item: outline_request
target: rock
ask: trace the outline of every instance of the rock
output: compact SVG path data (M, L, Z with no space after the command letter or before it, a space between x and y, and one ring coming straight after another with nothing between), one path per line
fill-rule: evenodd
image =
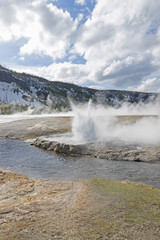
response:
M145 162L160 163L160 147L158 146L154 146L154 145L137 147L137 145L124 145L116 143L117 144L107 143L101 143L95 142L85 144L77 145L70 144L60 143L56 141L52 141L41 138L37 138L34 143L35 146L43 149L49 151L54 151L55 153L62 154L66 156L78 157L82 157L82 156L99 158L109 160L126 161Z

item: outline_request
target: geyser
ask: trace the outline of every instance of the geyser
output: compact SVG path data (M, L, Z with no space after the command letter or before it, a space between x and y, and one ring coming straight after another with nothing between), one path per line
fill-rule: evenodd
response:
M84 142L96 141L97 139L97 134L96 123L92 115L92 102L90 99L87 106L82 108L83 109L77 108L77 107L73 105L74 116L72 124L72 130L73 138L77 143L77 141Z
M132 144L155 144L160 143L160 118L158 114L159 112L159 104L156 103L140 104L135 105L131 104L124 104L118 109L110 107L106 108L102 106L95 106L91 100L85 105L77 106L72 104L72 108L74 115L72 126L72 138L75 143L79 142L83 143L90 142L121 142Z
M63 143L72 144L84 144L90 142L98 142L119 144L156 144L160 143L160 126L159 107L159 103L139 104L135 105L131 104L123 104L120 108L106 107L100 105L96 106L90 100L87 104L75 105L71 102L73 119L72 122L72 132L68 134L58 135L51 138L50 139Z

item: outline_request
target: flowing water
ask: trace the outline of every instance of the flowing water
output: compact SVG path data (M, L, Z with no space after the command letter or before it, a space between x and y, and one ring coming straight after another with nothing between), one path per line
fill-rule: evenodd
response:
M138 162L111 161L99 159L91 158L73 158L63 157L54 153L45 151L42 150L29 145L29 143L8 139L0 139L0 168L19 172L23 173L32 178L38 178L60 180L74 180L89 179L95 177L107 179L124 180L128 180L146 183L154 186L160 189L160 164L154 164Z

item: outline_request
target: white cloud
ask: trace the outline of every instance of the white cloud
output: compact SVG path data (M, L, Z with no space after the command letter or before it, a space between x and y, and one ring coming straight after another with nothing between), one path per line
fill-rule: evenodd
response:
M75 30L76 26L73 20L68 12L58 8L52 4L47 4L47 1L43 0L23 0L25 1L15 0L14 2L10 0L5 1L0 3L0 41L3 42L8 41L14 39L25 38L29 40L25 45L21 47L20 52L21 56L32 54L46 55L50 56L54 59L59 58L64 58L66 51L70 45L70 38L72 34ZM9 11L9 18L8 15L4 15ZM12 21L8 20L8 19L12 19Z
M143 81L141 85L134 89L131 90L134 90L142 92L159 92L160 94L160 78L156 77L152 78L150 78L144 81Z
M159 52L160 36L160 27L156 22L160 23L160 16L159 14L160 2L155 0L151 1L147 0L138 0L130 1L126 0L120 1L116 0L112 1L108 0L105 1L101 0L97 0L97 3L92 13L92 16L87 21L79 30L75 44L75 50L78 54L83 55L86 60L88 65L92 65L94 70L92 72L92 78L98 81L109 81L113 87L118 87L122 84L124 88L132 84L135 85L159 68L160 58Z
M54 63L48 66L39 67L35 67L21 66L10 65L10 68L16 71L21 72L26 72L32 74L43 77L51 81L58 81L69 82L77 84L82 84L88 81L88 77L89 73L88 69L86 65L78 64L73 64L69 62L66 62L62 63Z
M86 1L87 0L75 0L75 3L81 5L85 5Z
M125 0L121 1L117 0L112 1L108 0L97 0L94 8L90 16L85 23L82 23L83 15L79 14L75 20L70 16L69 12L59 9L47 0L6 0L0 2L0 42L4 42L23 38L27 41L20 49L20 57L35 54L52 57L54 63L47 67L37 68L29 68L33 73L47 78L51 80L72 82L80 84L85 83L94 82L94 85L100 86L103 84L111 88L136 89L147 91L159 89L157 73L160 66L160 16L159 12L160 6L160 1L154 0ZM86 60L86 64L74 64L72 63L78 55ZM56 63L57 58L62 59L69 53L68 58L70 62ZM74 2L83 5L86 1L82 0L78 0Z
M136 86L144 76L148 76L152 72L154 72L157 68L157 66L153 65L151 62L151 56L149 55L138 55L134 56L130 56L121 60L114 60L103 72L103 78L104 80L108 79L108 81L111 81L113 85L120 88L125 87L126 87L126 83L129 83L129 85Z
M26 59L24 57L20 57L20 60L23 61Z

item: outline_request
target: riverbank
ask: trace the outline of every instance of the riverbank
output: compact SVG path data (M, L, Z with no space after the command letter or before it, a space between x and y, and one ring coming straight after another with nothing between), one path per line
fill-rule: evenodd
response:
M52 116L48 117L44 117L38 116L40 117L36 118L33 116L32 118L19 120L14 121L10 122L5 122L0 124L0 137L24 140L33 139L37 137L44 136L49 136L53 134L57 134L64 133L71 131L71 118L69 117L54 117Z
M159 240L160 234L160 222L159 218L160 210L160 190L153 187L138 183L110 181L104 180L94 179L86 181L69 181L67 182L36 179L31 179L21 174L8 171L0 171L0 188L1 192L0 201L0 239L5 240L22 240L26 239L35 240L62 239L69 240L89 240L100 239L123 240L128 239L133 240L137 239L154 240Z
M37 138L33 143L35 146L48 151L52 151L58 154L61 154L65 156L78 157L88 157L102 159L117 161L132 161L139 162L156 163L160 163L160 146L158 145L151 145L145 146L147 145L130 144L107 142L94 142L83 144L79 144L79 145L60 143L56 141L48 140L42 138L44 137L40 138Z
M60 181L36 179L30 179L26 176L19 173L7 171L0 171L0 239L5 240L24 240L28 239L33 240L47 240L51 239L68 240L94 240L98 239L119 240L143 240L159 240L160 236L160 190L148 185L148 186L141 183L134 183L127 181L117 181L97 179L73 181ZM61 151L46 148L55 145L50 142L46 143L42 136L49 136L55 134L61 134L71 131L71 126L72 118L68 117L48 117L46 118L34 118L6 123L0 124L0 137L6 138L34 141L35 146L39 142L44 149L63 154L67 153L66 148L71 149L74 157L85 156L116 160L124 160L125 146L107 146L99 145L97 149L93 143L78 146L80 153L78 156L76 146L66 145L57 143ZM142 156L149 162L153 162L153 157L146 152L144 155L144 148L138 149L135 150L141 151ZM146 147L146 151L152 150L158 160L159 158L159 146L150 146L150 149ZM130 161L140 161L132 157L137 155L133 146L126 152L130 154ZM42 137L35 141L36 137Z
M92 157L104 159L108 160L129 161L143 162L154 163L160 163L160 145L148 145L140 144L142 145L134 144L123 144L123 142L92 143L84 144L71 144L61 143L43 138L43 136L49 136L53 135L66 133L71 132L72 117L42 117L36 118L32 118L3 123L0 124L0 137L5 137L13 139L27 140L31 140L32 144L43 149L67 156L78 157ZM124 117L118 117L118 122L122 122L132 123L136 121L141 117L137 116L130 116Z

